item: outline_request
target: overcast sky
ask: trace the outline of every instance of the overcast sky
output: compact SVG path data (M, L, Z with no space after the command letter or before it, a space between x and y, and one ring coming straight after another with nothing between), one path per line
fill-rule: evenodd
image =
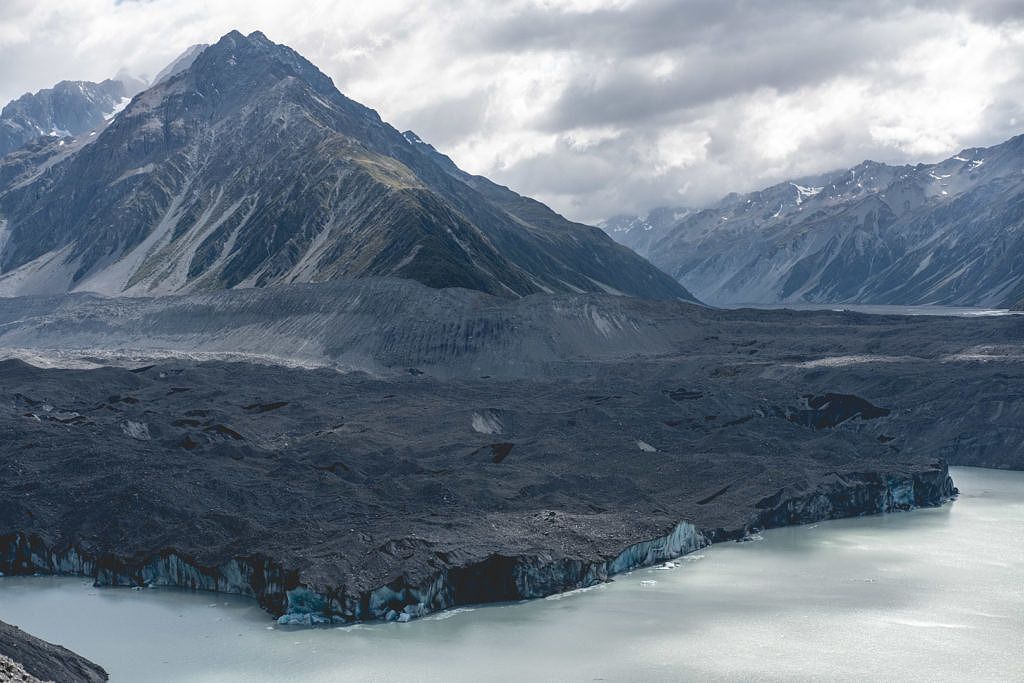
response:
M989 145L1024 131L1024 0L827 0L526 0L317 1L235 0L1 0L0 5L0 102L69 79L103 80L120 70L151 76L192 43L212 42L231 29L264 31L270 39L293 46L330 75L345 94L373 108L399 129L413 129L464 167L546 202L572 218L593 222L617 213L643 211L658 205L702 205L730 191L752 190L790 177L854 165L866 158L892 162L934 161L968 146Z

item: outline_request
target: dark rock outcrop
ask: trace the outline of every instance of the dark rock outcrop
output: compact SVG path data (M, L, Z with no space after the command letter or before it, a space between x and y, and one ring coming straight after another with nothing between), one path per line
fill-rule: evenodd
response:
M887 416L892 413L889 409L876 406L858 396L843 394L827 393L820 396L810 395L804 398L805 407L791 411L787 415L788 420L816 429L823 429L836 427L851 419L869 420Z
M0 680L30 683L44 682L61 683L98 683L109 680L107 674L101 667L58 645L54 645L26 633L13 626L0 621Z

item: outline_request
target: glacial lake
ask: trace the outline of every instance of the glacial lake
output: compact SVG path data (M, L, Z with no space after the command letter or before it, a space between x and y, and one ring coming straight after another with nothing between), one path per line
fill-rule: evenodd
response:
M114 683L167 681L208 683L293 680L322 681L629 680L1024 680L1024 473L954 467L952 474L962 495L944 507L768 531L760 541L716 545L680 561L677 569L640 569L599 587L533 602L455 610L412 622L318 629L280 628L251 601L222 595L168 590L96 589L80 578L0 578L0 619L67 646L105 666Z
M934 305L908 305L837 304L811 303L768 304L752 303L746 304L728 305L728 309L741 309L745 308L769 310L822 311L848 311L867 314L886 315L977 317L986 317L1012 315L1024 315L1024 312L1000 309L973 307L958 307Z

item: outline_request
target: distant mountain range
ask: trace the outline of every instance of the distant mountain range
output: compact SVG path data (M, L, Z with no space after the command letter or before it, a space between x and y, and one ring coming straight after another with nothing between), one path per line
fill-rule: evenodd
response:
M109 79L99 83L84 81L62 81L52 88L26 94L4 106L0 114L0 157L42 136L55 136L59 137L76 136L94 129L110 119L130 101L130 97L143 88L145 84L133 79Z
M661 208L645 216L617 216L602 225L617 240L644 255L704 301L719 305L795 302L898 304L931 304L1008 307L1024 300L1024 135L993 147L967 149L935 165L893 166L867 161L851 169L782 183L757 192L729 195L708 209Z
M403 134L381 120L376 112L342 95L327 76L296 52L257 33L230 32L212 46L193 46L115 116L83 135L69 129L47 130L0 161L0 296L87 291L105 294L149 295L386 275L408 278L433 287L462 287L505 296L520 296L538 292L605 292L653 298L694 299L681 285L597 228L570 222L543 205L481 177L468 174L410 132Z

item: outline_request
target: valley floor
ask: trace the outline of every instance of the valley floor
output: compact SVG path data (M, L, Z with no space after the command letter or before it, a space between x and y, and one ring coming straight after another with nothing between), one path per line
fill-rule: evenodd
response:
M768 528L940 504L954 494L946 463L1024 470L1024 408L1016 395L1024 374L1024 330L1016 316L981 318L882 316L846 312L720 311L685 304L589 295L502 300L462 290L433 290L404 281L372 280L155 299L52 298L0 300L0 345L49 368L11 358L0 363L0 571L9 574L76 574L106 586L177 586L249 595L284 625L411 619L465 605L535 598L599 584L614 575Z

